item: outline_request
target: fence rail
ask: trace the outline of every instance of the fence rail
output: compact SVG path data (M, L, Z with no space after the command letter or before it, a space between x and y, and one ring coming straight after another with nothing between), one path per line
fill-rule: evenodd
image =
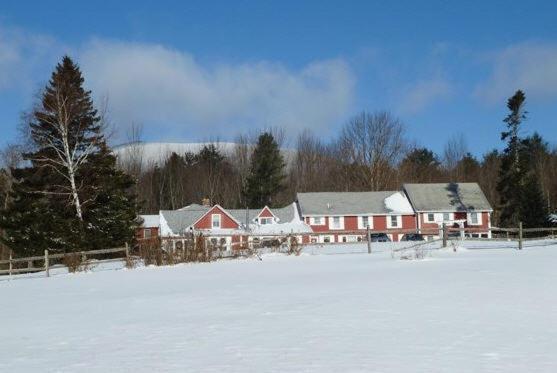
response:
M49 278L50 264L50 260L55 259L62 259L71 256L80 256L85 262L89 256L125 252L125 257L128 258L130 254L128 245L126 243L126 247L118 248L105 249L86 251L67 253L58 253L52 254L46 249L43 256L37 256L18 258L13 258L11 251L9 260L1 260L0 265L8 265L9 269L0 270L0 275L7 275L38 272L45 271L45 276ZM14 268L14 263L22 263L23 261L28 263L27 267L19 268ZM35 267L33 263L37 261L42 261L43 265L39 267Z

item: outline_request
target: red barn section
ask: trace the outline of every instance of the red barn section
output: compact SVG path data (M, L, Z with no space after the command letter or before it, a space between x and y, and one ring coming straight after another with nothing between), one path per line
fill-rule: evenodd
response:
M215 205L204 215L194 224L194 228L203 230L206 229L213 229L212 224L212 215L220 215L220 229L238 229L240 225L219 206Z
M329 220L333 217L325 216L321 218L323 222L321 225L311 224L311 217L305 217L304 220L311 228L314 233L327 233L334 237L336 242L341 242L341 238L338 236L351 235L365 235L366 230L360 228L358 222L359 216L344 216L344 229L333 230L329 228ZM393 241L397 241L401 238L402 234L397 232L401 230L417 229L416 220L414 215L402 215L402 226L394 228L387 228L387 220L389 217L385 215L372 216L373 222L373 227L370 232L379 231L390 231L392 236Z
M147 239L160 236L159 235L159 228L157 227L140 227L136 229L136 239L140 240L143 239Z
M268 207L264 207L257 217L274 217L273 213L270 211Z

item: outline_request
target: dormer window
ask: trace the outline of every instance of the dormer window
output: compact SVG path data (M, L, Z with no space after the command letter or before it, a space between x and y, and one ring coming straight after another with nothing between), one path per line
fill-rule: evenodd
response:
M260 217L259 219L259 223L262 225L266 225L274 223L273 222L273 218L271 217Z

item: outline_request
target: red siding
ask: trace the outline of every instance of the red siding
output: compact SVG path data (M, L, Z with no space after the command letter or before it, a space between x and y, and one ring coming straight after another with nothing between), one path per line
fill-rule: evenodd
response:
M215 206L205 214L194 226L195 229L212 229L212 215L217 214L221 215L221 229L238 229L238 224L231 218L221 209L217 206Z
M306 223L311 226L312 230L315 232L325 232L329 231L329 221L328 217L324 217L323 220L324 220L324 224L322 225L311 225L310 222L310 218L308 217L306 217Z
M386 217L384 216L373 216L373 230L375 230L382 231L387 230L386 221Z
M144 239L145 237L145 232L146 230L150 230L151 232L151 238L160 236L159 235L159 228L157 227L145 228L141 227L136 229L136 239Z
M271 211L266 207L259 213L258 217L273 217L273 215Z
M356 216L348 216L344 217L344 230L349 231L359 230L358 229L358 217Z

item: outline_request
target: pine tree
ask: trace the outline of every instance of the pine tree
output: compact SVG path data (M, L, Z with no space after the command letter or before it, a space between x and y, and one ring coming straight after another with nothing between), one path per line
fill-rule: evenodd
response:
M507 145L503 152L500 173L497 188L500 195L501 215L500 219L502 225L513 226L517 226L521 218L521 193L525 175L520 160L520 153L521 142L519 138L519 132L522 121L526 119L527 112L524 110L525 96L523 92L519 90L507 101L507 108L511 111L504 121L507 125L507 131L502 132L501 137L502 140L507 140Z
M524 108L525 102L525 94L519 90L507 101L507 106L511 113L503 120L507 125L507 131L502 132L501 139L507 141L507 146L503 152L500 173L497 188L499 192L501 201L501 225L517 226L520 221L527 227L544 227L547 223L547 205L533 159L531 148L538 146L541 141L538 137L523 139L519 137L520 125L525 120L527 113Z
M278 145L272 134L267 132L260 135L250 160L250 171L246 181L245 196L250 208L261 208L267 205L272 206L274 201L274 197L284 188L283 183L285 177L284 170L285 164Z
M525 228L536 228L548 226L548 218L549 214L547 210L547 203L538 179L534 173L530 173L526 178L523 185L520 200L520 218Z
M91 93L83 88L84 80L78 66L66 55L57 66L42 96L42 100L29 118L29 138L32 148L24 157L26 167L13 170L14 182L10 204L0 217L0 227L5 229L5 242L14 250L26 253L40 253L44 249L67 252L120 245L133 238L133 230L137 223L135 215L136 201L132 189L133 181L117 170L114 157L107 146L102 131L102 123L91 98Z

